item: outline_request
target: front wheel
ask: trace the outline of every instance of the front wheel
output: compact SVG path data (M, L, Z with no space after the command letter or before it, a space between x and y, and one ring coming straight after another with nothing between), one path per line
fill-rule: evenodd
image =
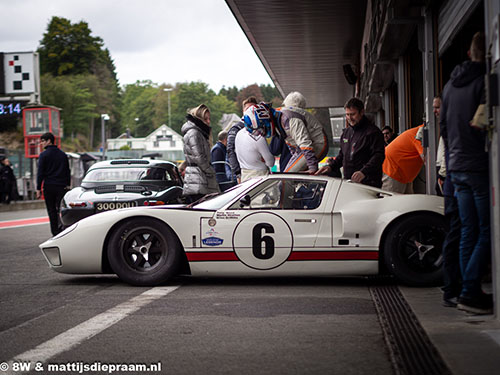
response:
M431 214L419 213L405 218L398 223L390 230L383 245L385 265L399 281L412 286L429 286L439 284L442 280L442 247L445 236L445 225L444 218Z
M157 285L163 283L176 274L179 261L179 249L172 230L162 223L156 220L147 218L134 218L119 225L111 236L108 248L108 256L111 268L122 280L132 285L145 286Z

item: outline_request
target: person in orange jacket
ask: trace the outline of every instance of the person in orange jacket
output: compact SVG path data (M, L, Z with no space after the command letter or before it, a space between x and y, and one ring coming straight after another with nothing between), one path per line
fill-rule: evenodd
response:
M424 152L422 144L422 133L424 124L407 130L393 140L385 149L385 159L382 166L383 172L382 185L382 189L398 193L413 194L413 181L419 173L425 161Z

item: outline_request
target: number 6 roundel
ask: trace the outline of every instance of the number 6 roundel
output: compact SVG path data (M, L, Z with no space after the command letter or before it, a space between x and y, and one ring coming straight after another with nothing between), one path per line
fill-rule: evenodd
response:
M232 239L234 251L241 262L252 268L262 270L267 270L275 268L279 266L287 260L293 248L293 238L292 233L287 223L279 216L273 213L265 212L257 212L249 215L242 219L236 227Z

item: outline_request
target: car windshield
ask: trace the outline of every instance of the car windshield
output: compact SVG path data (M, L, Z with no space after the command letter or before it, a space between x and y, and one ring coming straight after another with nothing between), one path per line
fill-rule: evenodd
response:
M162 168L148 167L127 167L121 166L119 167L114 167L100 168L89 171L87 175L84 177L83 182L127 182L150 181L168 181L172 179L168 171Z
M257 183L262 179L251 179L240 184L228 190L222 194L215 196L212 198L195 205L194 204L194 208L201 209L216 210L220 209L235 199L239 196L250 187Z

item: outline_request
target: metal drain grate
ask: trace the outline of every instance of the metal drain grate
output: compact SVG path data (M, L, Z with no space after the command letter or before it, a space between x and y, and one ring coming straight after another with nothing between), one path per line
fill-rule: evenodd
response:
M415 315L399 290L396 285L374 285L370 286L370 292L376 308L379 319L390 354L396 375L451 375L451 372L444 362L417 319Z

